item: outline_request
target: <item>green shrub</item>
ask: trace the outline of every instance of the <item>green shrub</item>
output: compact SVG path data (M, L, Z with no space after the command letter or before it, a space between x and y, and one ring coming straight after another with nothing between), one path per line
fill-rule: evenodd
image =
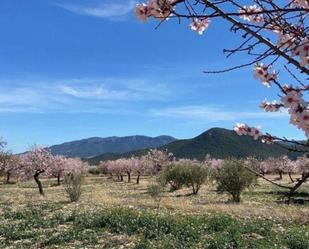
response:
M170 192L178 190L182 188L185 182L185 177L186 173L185 172L185 167L184 169L183 165L178 165L170 164L172 165L168 165L161 173L159 177L159 181L162 186L170 185Z
M88 170L88 173L92 175L97 175L101 174L101 169L97 168L99 167L94 166L90 166Z
M195 196L197 194L203 183L204 184L206 181L208 176L208 172L207 168L201 166L197 166L185 165L186 169L187 167L185 181L185 185L192 188L192 192Z
M175 191L180 189L184 186L192 188L192 193L197 194L202 185L206 181L208 174L208 170L201 166L188 163L182 164L172 164L166 167L163 171L159 177L159 182L164 186L168 184L170 185L170 191Z
M71 202L75 202L78 201L81 195L82 191L82 187L83 177L82 173L78 172L75 172L65 175L64 180L64 187L67 194Z
M161 186L157 184L152 184L148 186L147 189L147 194L151 196L152 198L156 200L159 199L163 190L162 191L162 186Z
M251 186L256 183L257 176L245 168L243 165L244 162L241 160L236 160L230 159L232 160L225 160L222 167L216 172L215 177L217 184L217 191L220 193L226 192L231 195L234 202L240 202L240 196L243 191L247 188Z

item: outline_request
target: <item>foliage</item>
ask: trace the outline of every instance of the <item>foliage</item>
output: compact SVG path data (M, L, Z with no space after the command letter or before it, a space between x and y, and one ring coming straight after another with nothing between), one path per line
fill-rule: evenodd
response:
M226 192L231 195L234 202L240 202L240 196L243 191L247 188L251 186L256 183L257 177L255 174L247 170L244 166L244 160L235 160L231 159L229 160L225 160L221 169L216 172L215 177L217 184L217 191L220 193Z
M206 181L208 174L208 169L202 166L198 161L186 160L179 160L181 161L176 161L166 167L161 174L159 178L159 182L164 186L170 183L170 191L175 191L182 188L184 186L193 188L192 189L193 194L197 194L202 184Z
M75 202L78 201L82 193L82 189L83 175L81 172L76 171L69 174L66 174L64 178L64 187L67 194L71 202Z
M102 171L102 169L95 166L90 166L88 170L88 173L92 175L96 175L105 174L107 173L107 169L105 172L104 168Z
M155 199L159 198L163 190L161 186L157 184L150 184L147 188L147 194L151 196L151 197Z

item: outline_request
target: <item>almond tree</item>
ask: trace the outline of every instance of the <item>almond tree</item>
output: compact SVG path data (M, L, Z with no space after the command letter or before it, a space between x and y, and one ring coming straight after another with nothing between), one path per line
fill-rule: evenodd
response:
M151 164L153 169L153 173L156 173L162 170L162 168L168 164L168 163L174 159L172 153L168 153L168 151L166 150L162 150L152 149L148 151L147 157Z
M88 163L83 161L79 158L66 158L65 161L64 170L63 174L70 174L75 172L79 172L79 173L83 174L88 171L89 165Z
M0 172L5 175L5 184L9 184L10 182L11 177L17 170L19 163L18 157L13 155L9 152L0 152Z
M38 147L36 147L26 154L21 156L20 160L20 166L18 170L21 179L26 180L30 179L33 177L38 187L40 195L44 195L43 187L41 182L40 179L41 176L46 176L49 168L52 167L53 163L53 157L48 150Z
M106 166L108 171L112 176L116 176L118 180L119 181L123 181L124 170L122 162L120 159L116 159L118 160L113 160L115 161L110 160L106 162Z
M67 159L63 156L53 156L52 159L52 164L47 170L47 174L49 177L53 177L57 178L57 184L59 187L61 179L63 176L68 167L68 159Z
M151 164L147 157L146 156L142 156L139 158L132 157L131 159L132 171L133 173L136 177L136 184L139 184L141 176L151 172Z
M243 6L243 1L233 0L150 0L146 3L138 4L136 8L136 14L140 20L145 22L151 18L158 19L160 25L170 19L177 19L180 23L189 20L191 29L201 35L213 24L215 29L215 19L222 19L231 25L230 31L240 37L240 44L234 48L224 49L224 53L229 57L236 54L247 54L248 62L220 70L206 71L206 73L224 73L241 68L254 66L254 76L267 87L278 87L280 101L263 100L261 107L268 112L276 112L284 109L288 111L291 123L303 131L307 138L309 137L309 110L306 98L309 87L307 80L309 72L309 47L308 22L309 0L285 0L281 1L265 0L252 0L250 5ZM278 137L261 131L259 127L254 127L239 122L234 129L240 135L248 135L267 143L273 143L279 141L289 142L288 149L305 153L309 152L309 144ZM280 185L289 191L288 200L303 183L309 179L309 171L295 182L294 186ZM280 81L279 69L281 74L286 73L294 83ZM295 145L292 149L291 144Z

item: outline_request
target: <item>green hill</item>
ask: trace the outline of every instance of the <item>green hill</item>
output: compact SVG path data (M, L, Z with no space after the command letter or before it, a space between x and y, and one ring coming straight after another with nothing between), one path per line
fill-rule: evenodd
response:
M213 128L192 139L177 140L166 145L157 148L162 149L167 149L168 151L173 153L176 158L188 158L202 160L204 159L206 154L210 154L212 157L224 159L224 158L233 157L241 158L249 156L254 156L258 158L266 158L272 156L276 157L287 153L287 150L275 144L270 145L264 144L260 141L256 141L248 136L238 136L234 131L221 128ZM101 161L109 160L113 160L124 157L131 157L132 155L139 156L147 153L148 150L139 150L120 154L115 153L103 154L99 156L91 158L88 161L92 164L97 164Z

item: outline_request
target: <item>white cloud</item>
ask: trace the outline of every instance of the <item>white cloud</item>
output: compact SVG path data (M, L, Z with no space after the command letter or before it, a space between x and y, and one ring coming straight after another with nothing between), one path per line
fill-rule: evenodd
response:
M231 111L227 111L223 108L199 105L188 105L190 106L171 107L159 109L153 109L149 111L149 114L155 116L162 117L181 118L188 119L214 121L212 122L223 121L237 121L243 119L256 119L279 118L288 117L288 114L285 112L265 113L267 112L247 112L241 111L237 112Z
M15 80L10 80L11 84L5 83L5 80L0 80L0 112L53 112L73 113L82 112L91 112L106 113L121 109L124 105L128 112L135 111L133 107L144 102L155 101L163 101L169 94L167 87L163 84L159 84L138 79L118 78L87 78L85 79L47 80L29 81L27 82Z
M103 18L111 18L113 19L118 17L122 17L126 15L134 9L136 2L133 0L119 0L115 1L109 0L111 1L102 0L100 1L96 0L86 4L82 3L71 3L67 1L63 2L58 2L54 3L54 5L74 13L82 15L86 15L91 16Z
M59 90L64 94L72 96L78 98L91 99L112 100L124 100L129 99L130 93L131 92L120 90L111 90L107 89L102 86L86 87L77 87L71 86L63 85L59 87Z

